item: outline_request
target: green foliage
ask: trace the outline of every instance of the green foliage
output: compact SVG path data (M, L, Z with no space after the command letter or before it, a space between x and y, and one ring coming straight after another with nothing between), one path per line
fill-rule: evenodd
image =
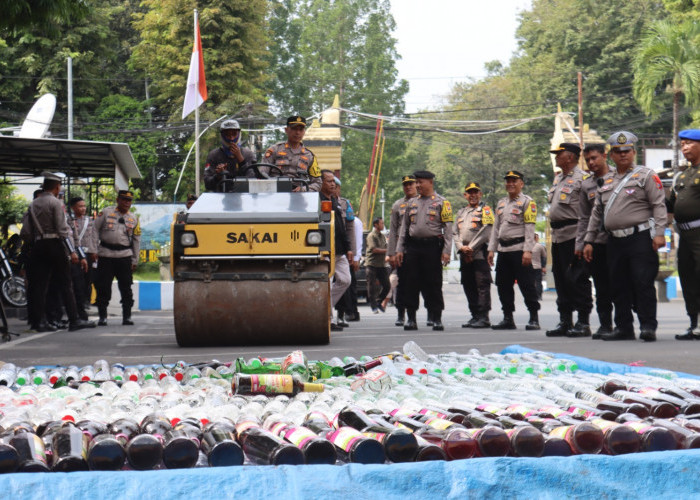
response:
M677 21L688 21L686 20L700 21L700 1L696 0L663 0L663 3L666 9L670 12L673 19Z
M2 15L0 19L0 34L7 29L16 32L30 28L51 31L55 29L57 23L76 21L85 16L90 6L88 0L13 0L2 3Z
M0 226L3 236L7 237L7 229L9 225L15 224L21 222L23 216L27 209L29 203L22 195L15 193L16 189L12 186L4 183L0 183Z

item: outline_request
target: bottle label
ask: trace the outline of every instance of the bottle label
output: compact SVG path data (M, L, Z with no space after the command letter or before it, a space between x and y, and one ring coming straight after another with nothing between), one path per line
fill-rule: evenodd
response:
M587 419L592 416L596 413L594 412L573 406L568 408L568 412L572 414L582 416Z
M275 423L270 426L269 426L268 430L272 433L278 436L283 436L287 430L288 426L285 422L275 422Z
M41 462L47 465L46 453L44 444L42 440L37 435L33 434L27 433L27 435L31 441L30 446L32 446L34 450L33 455Z
M383 443L385 438L387 435L386 433L372 432L362 432L362 435L368 438L376 440L380 442L381 443Z
M423 408L417 413L424 415L427 415L444 419L447 418L447 415L434 410Z
M641 421L635 421L631 422L625 422L624 425L625 425L632 428L639 434L643 434L648 430L652 428L652 426L645 422Z
M499 407L495 405L487 404L484 404L477 406L477 409L483 412L499 415L502 413L502 408Z
M242 421L237 424L235 428L236 428L237 435L240 435L245 431L251 428L255 427L259 427L258 423L254 421Z
M409 417L413 416L416 412L409 410L411 409L403 408L397 408L393 410L388 413L392 416L400 417L402 416Z
M570 443L570 436L574 426L560 426L562 427L557 427L553 429L549 432L549 436L554 437L560 438Z
M468 429L463 429L461 430L466 432L472 436L472 438L476 438L483 432L483 428L466 428Z
M293 380L291 376L287 375L250 375L251 383L250 393L269 394L289 394L293 393Z
M282 363L282 371L285 372L293 365L305 365L305 361L303 351L297 350L288 354Z
M426 419L425 423L430 426L436 429L444 430L456 424L451 421L437 417Z
M283 436L286 440L300 448L304 446L310 441L319 437L309 429L304 427L298 427L296 428L288 428L284 431Z
M339 448L349 453L355 443L365 437L358 431L350 427L340 427L339 429L329 432L326 437L330 441Z
M509 412L513 413L517 413L525 417L533 416L535 413L532 409L523 405L510 405L505 409Z
M549 414L556 418L566 413L566 411L562 408L554 406L548 405L549 406L544 406L540 408L539 407L539 412L544 412Z
M609 429L616 427L620 424L613 421L609 421L601 418L596 418L591 420L592 425L593 424L605 432Z

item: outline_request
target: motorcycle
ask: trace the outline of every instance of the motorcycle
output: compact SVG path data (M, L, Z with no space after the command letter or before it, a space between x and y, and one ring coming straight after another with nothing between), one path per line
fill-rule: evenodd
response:
M21 240L13 235L8 242L6 248L8 251L7 255L4 249L0 247L0 293L4 301L8 304L15 307L26 307L27 303L27 292L24 278L17 275L22 266L19 261L19 257L21 246ZM19 239L20 243L16 243Z

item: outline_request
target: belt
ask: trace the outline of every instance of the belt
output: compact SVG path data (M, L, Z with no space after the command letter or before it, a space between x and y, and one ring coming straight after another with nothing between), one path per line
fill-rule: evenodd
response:
M59 239L61 235L54 233L46 233L35 237L35 241L53 239Z
M104 243L106 242L100 242L100 246L102 246L108 249L115 250L115 251L124 250L131 250L132 247L123 245Z
M578 223L578 219L564 219L566 220L556 221L551 221L550 219L550 225L552 229L559 229L568 226L574 225Z
M693 221L687 222L676 222L676 227L681 230L689 230L693 229L698 228L700 227L700 219L698 219Z
M500 239L498 240L499 244L503 247L507 247L522 243L525 241L525 237L517 237L519 238L507 239Z
M630 236L636 233L644 231L650 229L651 227L650 223L647 222L624 229L610 230L607 232L612 236L616 238L622 238Z

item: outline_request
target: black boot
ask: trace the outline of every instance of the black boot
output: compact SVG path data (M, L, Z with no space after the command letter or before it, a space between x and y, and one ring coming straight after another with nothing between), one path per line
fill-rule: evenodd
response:
M341 312L338 312L337 317L337 325L338 325L344 328L349 326L349 325L345 320L345 314Z
M572 326L572 312L568 312L566 313L560 313L560 322L554 329L546 331L546 336L550 337L565 336L569 330Z
M100 326L106 326L107 324L107 308L103 306L98 306L98 310L99 318L97 325Z
M591 336L591 332L589 322L589 313L584 313L578 312L578 320L574 326L567 331L567 337L575 338L576 337L582 337Z
M471 326L471 328L487 328L491 327L491 324L489 320L489 316L488 313L482 313L477 316L476 320Z
M511 330L517 328L514 322L513 316L513 312L504 312L504 317L502 321L496 325L492 325L491 329L498 330Z
M444 327L441 321L441 311L435 311L432 313L433 325L432 329L435 331L443 331Z
M690 326L684 334L679 335L675 335L675 340L700 340L700 335L694 333L698 324L697 319L697 315L690 315Z
M426 326L433 326L434 323L431 311L427 311L427 319Z
M538 330L541 328L540 327L538 319L538 312L536 311L530 311L530 318L528 323L526 326L526 330Z
M403 326L405 321L405 309L403 308L398 308L397 306L397 313L398 311L397 319L395 322L395 326Z
M134 323L131 319L131 307L123 307L123 318L122 325L134 325Z
M408 309L407 312L408 319L404 325L404 330L417 330L416 314L415 310Z
M600 326L596 332L591 335L591 339L601 339L603 335L609 334L613 332L613 327L612 312L606 312L604 313L598 313L600 324Z

